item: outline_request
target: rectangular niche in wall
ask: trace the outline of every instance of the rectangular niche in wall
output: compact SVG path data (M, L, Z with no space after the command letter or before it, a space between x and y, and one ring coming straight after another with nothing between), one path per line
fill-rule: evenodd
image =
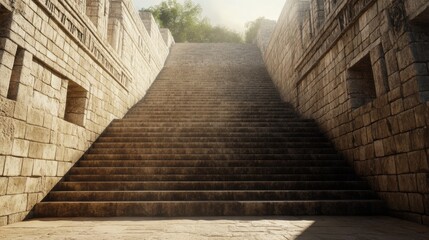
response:
M369 52L368 54L347 70L347 86L348 92L351 102L352 108L357 108L371 101L376 98L376 93L373 72L370 56Z
M64 119L69 122L82 126L84 126L85 112L88 93L85 89L80 86L72 81L69 80L68 83L66 103Z
M0 4L0 36L5 37L3 36L7 36L8 31L9 31L12 20L12 14L10 11Z
M416 48L415 51L419 53L418 62L423 63L429 64L429 6L415 17L416 18L411 19L411 25L415 41L414 46ZM417 83L419 88L419 92L421 101L425 102L429 102L429 80L426 75L426 77L421 77L417 78Z
M25 50L22 48L18 47L16 53L10 81L7 98L11 99L12 100L17 100L18 93L21 75L24 67L24 58Z

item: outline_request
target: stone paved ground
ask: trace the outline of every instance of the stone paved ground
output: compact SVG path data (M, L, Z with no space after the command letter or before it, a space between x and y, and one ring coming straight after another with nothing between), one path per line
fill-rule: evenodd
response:
M260 217L254 218L244 217L238 218L200 218L178 219L154 218L100 218L50 219L37 219L0 227L0 239L89 239L93 240L100 239L149 239L196 240L207 239L212 240L231 239L236 240L241 239L245 240L262 239L272 240L283 239L292 239L303 240L307 239L346 240L367 240L380 239L396 240L429 239L429 228L424 226L388 217Z

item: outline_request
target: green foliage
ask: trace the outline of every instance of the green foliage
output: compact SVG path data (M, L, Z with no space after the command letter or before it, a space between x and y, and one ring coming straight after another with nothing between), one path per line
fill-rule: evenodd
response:
M245 42L248 43L253 43L257 36L261 23L266 19L263 17L261 17L253 21L246 23Z
M202 9L199 4L195 4L190 0L186 0L183 5L175 0L166 0L159 4L160 5L153 6L147 9L142 9L139 11L151 12L161 28L169 28L176 42L235 42L239 43L243 41L241 35L223 27L213 26L210 23L206 18L202 18Z

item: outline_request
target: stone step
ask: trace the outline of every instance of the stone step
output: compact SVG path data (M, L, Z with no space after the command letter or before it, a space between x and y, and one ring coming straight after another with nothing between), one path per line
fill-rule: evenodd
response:
M187 111L179 112L168 112L164 111L152 112L135 112L131 111L126 115L127 117L132 116L137 117L150 115L151 116L163 116L182 117L186 117L198 115L200 117L202 116L207 117L211 116L222 117L243 117L241 118L252 117L259 118L264 117L265 119L276 118L288 118L292 117L297 118L296 113L292 112L280 112L276 113L270 112L239 112L229 111L221 112L217 111L197 112L191 112Z
M299 132L297 133L307 132L311 133L319 131L317 127L133 127L110 127L105 130L106 133L120 132L124 133L147 132L154 132L158 133L167 132L169 133L174 132L184 132L189 133L191 132L196 133L219 132L225 132L230 133L243 132L250 133L254 132L275 133L292 133Z
M165 182L159 181L147 182L107 182L61 182L56 186L54 187L54 191L127 191L140 190L367 190L368 186L366 182L362 181L288 181L205 181L174 181L176 182L169 181Z
M159 168L166 167L302 167L306 166L307 167L311 166L315 167L342 166L347 166L346 162L342 160L266 160L229 160L221 161L199 160L176 160L172 161L166 160L82 160L75 166L84 167L161 167Z
M233 124L239 123L240 124L248 124L246 123L254 124L277 123L289 123L293 124L298 123L314 124L314 121L310 120L300 120L296 118L276 118L272 119L262 118L256 119L258 118L234 118L236 119L231 118L224 120L219 118L215 119L215 118L210 119L186 118L167 117L161 118L154 120L149 118L139 119L116 119L111 122L112 126L122 126L120 125L126 126L142 124L159 123L166 123L170 124L175 123L184 124L188 124L192 123L199 124ZM148 115L144 117L149 117Z
M183 110L202 110L239 111L271 111L278 112L282 111L289 112L295 112L294 108L280 101L254 102L246 101L227 101L223 102L209 101L198 101L193 103L188 100L175 100L171 99L163 102L165 104L159 105L160 104L155 104L154 99L144 99L138 104L132 107L131 109L147 111L160 109L163 110L176 110L178 109ZM170 108L177 107L177 109Z
M133 109L128 112L129 115L167 115L171 114L179 116L195 115L195 114L208 116L213 115L218 115L225 116L231 115L246 116L250 115L251 116L274 116L278 117L283 116L297 116L296 112L290 111L286 111L264 110L258 110L238 111L226 109L219 110L211 109L190 109L192 110L177 108L175 110L153 109L142 110L138 109Z
M300 137L271 137L273 138L265 137L173 137L175 136L167 137L158 137L154 136L138 137L107 137L102 134L94 145L100 145L112 143L123 144L132 142L133 143L181 143L185 142L190 144L199 143L207 143L214 144L219 143L223 144L230 143L276 143L280 144L289 143L316 143L314 144L321 143L331 145L324 137L306 137L308 138Z
M282 174L273 174L267 175L263 174L255 175L257 174L235 175L179 175L139 175L135 174L131 175L97 175L93 174L89 175L66 175L65 181L80 182L80 181L87 182L102 182L106 181L109 182L122 181L126 182L141 181L201 181L199 182L208 181L359 181L358 177L348 173L341 173L337 174L288 174L290 175Z
M100 140L92 145L92 149L101 148L108 148L115 149L120 148L125 149L134 148L138 149L143 148L329 148L333 146L327 142L264 142L255 142L251 143L241 142L180 142L160 142L148 143L128 142L130 143L113 142L105 143Z
M304 147L294 148L171 148L166 147L162 148L96 148L92 148L87 151L87 153L92 154L162 154L191 155L199 155L204 154L211 155L240 154L334 154L336 153L335 149L329 148L313 148L309 147L305 148Z
M169 83L165 82L161 85L162 81L158 81L157 83L152 86L155 86L148 91L151 93L155 93L159 94L166 93L192 93L196 92L209 93L217 92L222 93L237 93L241 94L246 93L249 91L255 91L259 90L263 92L267 91L278 95L277 91L272 85L268 84L258 84L248 85L244 84L241 87L241 89L228 87L227 83L215 85L210 85L209 82L202 83L196 84L198 82L190 82L193 88L186 88L183 86L187 83L183 82L181 83L184 84L180 87L171 86Z
M286 103L281 101L260 102L242 101L221 101L199 102L198 104L194 103L188 103L172 101L166 101L161 104L158 102L146 101L148 100L144 99L132 108L138 108L142 109L148 107L149 109L158 107L162 109L163 107L172 108L170 107L187 108L241 108L239 107L248 108L262 108L266 107L271 108L281 108L285 107L290 110L294 111L293 107Z
M261 115L243 116L221 115L223 116L215 115L197 115L181 116L153 115L142 115L138 116L125 116L125 118L116 121L125 122L186 122L233 122L297 122L297 116L274 116L269 118ZM302 122L311 122L311 120L307 121Z
M235 123L227 122L208 122L204 123L192 122L177 122L173 123L169 122L115 122L110 125L109 129L124 128L136 129L145 128L170 128L174 127L183 128L181 127L190 128L206 128L211 127L220 128L218 127L239 128L243 127L250 128L271 127L282 128L303 128L308 127L315 128L318 126L312 122L267 122L263 123L251 122L233 122Z
M97 154L91 153L87 153L81 158L88 160L155 160L297 160L301 159L318 160L331 160L340 159L340 157L337 153L325 154L311 154L307 153L299 154L141 154L109 154L103 153Z
M211 138L215 137L220 138L229 138L233 137L246 138L256 138L258 137L263 138L267 138L271 137L276 138L320 138L324 136L318 132L281 132L283 133L276 132L272 133L260 132L137 132L128 132L124 133L118 132L104 132L101 136L110 137L172 137L199 137L197 138L206 137Z
M213 174L218 175L234 175L257 174L324 174L347 173L351 173L354 171L349 167L332 167L334 166L326 167L179 167L118 167L75 167L70 170L68 174L77 175L87 175L91 174L102 175L113 175L117 174L122 175L145 174L154 175L154 174L165 175L190 175L194 174L199 175L209 175Z
M260 215L264 216L269 215L370 215L383 214L385 211L383 203L378 200L313 200L303 201L298 201L189 201L151 202L119 202L115 201L97 202L43 202L37 205L34 210L35 217L129 217L176 217L199 216L256 216Z
M171 113L184 112L192 112L202 114L205 112L228 113L236 113L241 114L239 107L220 107L216 108L212 107L191 108L187 108L182 106L167 105L162 108L148 108L144 109L140 108L132 108L129 112L141 112L145 113L154 112L167 112ZM296 114L296 112L292 110L270 109L247 108L242 112L249 113L263 113L267 114L268 113L277 114L281 113Z
M211 91L167 91L155 92L149 91L145 96L145 98L162 98L166 97L170 98L171 97L176 98L188 97L202 99L209 99L218 97L225 98L231 97L235 99L252 99L259 98L268 99L272 99L276 100L281 98L272 90L266 91L268 90L259 89L253 88L255 89L248 89L246 93L243 93L239 91L232 92L232 91L213 90Z
M248 201L255 200L260 201L269 200L273 201L286 200L313 200L317 199L330 200L341 200L376 199L376 193L366 190L279 190L275 191L265 190L238 190L230 191L219 190L217 191L56 191L52 192L47 196L47 200L54 202L59 201L78 201L82 202L93 201L155 201Z

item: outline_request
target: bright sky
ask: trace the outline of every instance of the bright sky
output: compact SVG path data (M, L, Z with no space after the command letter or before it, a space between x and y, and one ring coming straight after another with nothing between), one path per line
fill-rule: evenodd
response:
M264 17L273 20L277 20L285 3L286 0L193 0L194 3L200 4L203 9L203 16L208 18L213 25L217 25L224 26L230 29L243 33L245 30L245 26L246 22L252 21L260 17ZM146 8L160 3L164 0L133 0L137 9ZM183 3L185 0L177 0Z

